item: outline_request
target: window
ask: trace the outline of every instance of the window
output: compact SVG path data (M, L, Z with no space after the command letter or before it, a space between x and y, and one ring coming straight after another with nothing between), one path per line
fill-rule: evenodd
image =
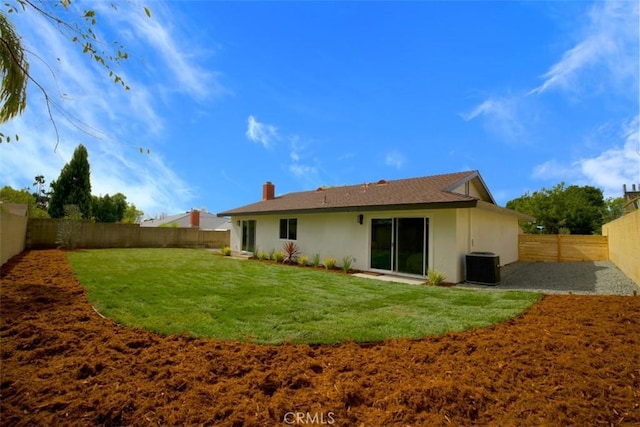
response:
M297 218L291 218L289 219L280 219L280 230L279 237L282 239L297 240Z

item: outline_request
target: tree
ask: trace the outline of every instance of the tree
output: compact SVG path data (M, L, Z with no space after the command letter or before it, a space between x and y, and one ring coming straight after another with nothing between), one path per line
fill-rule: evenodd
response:
M11 203L26 204L28 216L32 218L46 218L50 216L47 211L38 207L34 195L30 193L28 189L16 190L9 186L5 186L0 189L0 201L7 203Z
M34 179L36 180L32 185L36 188L36 192L32 193L36 201L36 206L40 209L47 211L49 202L49 193L45 192L44 186L46 181L43 175L37 175Z
M591 186L585 186L581 187L573 185L566 188L564 195L566 208L565 221L566 227L570 229L572 234L588 234L601 233L601 229L605 205L602 190L596 188Z
M54 103L46 90L29 71L29 65L25 54L30 54L25 49L14 27L7 17L8 14L30 11L39 14L66 36L93 60L105 68L114 82L121 85L125 90L130 89L120 75L114 72L112 66L129 57L121 43L106 44L99 40L94 29L97 23L97 12L92 9L79 10L71 7L72 0L59 0L52 2L44 0L8 0L4 2L6 13L0 10L0 73L2 80L0 87L0 124L21 113L26 106L27 94L27 82L32 82L43 94L50 119L57 136L56 148L59 140L58 131L52 112L52 107L61 111L65 111ZM10 142L10 137L0 132L0 143L4 141ZM112 52L97 46L114 46ZM149 9L144 7L147 17L151 16ZM65 20L61 16L72 16ZM112 3L112 8L117 10L116 5ZM60 11L70 12L64 15Z
M24 109L26 105L26 96L28 69L29 65L25 58L20 39L13 26L4 13L0 12L0 72L2 76L2 81L0 85L0 102L2 105L0 109L0 123L3 123L20 114ZM3 136L0 132L0 142Z
M134 203L128 204L128 205L122 220L123 223L132 224L138 224L141 222L144 212L137 209Z
M619 197L617 198L607 198L605 201L605 207L603 213L603 224L607 223L616 219L624 215L624 197Z
M113 197L108 194L100 197L96 196L92 196L92 210L93 218L98 222L104 222L111 223L120 222L123 220L127 207L126 196L121 193L116 193Z
M61 218L65 215L64 208L65 205L76 205L81 213L82 218L91 219L91 197L90 166L88 160L88 153L86 149L83 145L79 145L76 149L70 162L64 166L57 180L51 183L52 193L49 205L49 213L52 218Z
M525 232L532 233L538 230L547 234L557 234L568 231L574 234L591 234L600 232L606 210L605 204L601 190L590 186L581 187L574 185L565 188L565 184L563 182L550 189L544 188L531 194L527 193L520 197L507 202L506 207L533 216L537 219L536 224L521 224Z

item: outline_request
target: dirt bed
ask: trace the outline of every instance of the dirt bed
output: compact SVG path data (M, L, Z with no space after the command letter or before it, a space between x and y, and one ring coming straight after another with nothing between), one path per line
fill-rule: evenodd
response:
M494 327L415 340L396 340L370 345L347 344L315 347L304 345L269 346L182 337L161 337L153 333L121 327L97 314L87 302L84 290L73 277L63 251L29 251L11 260L2 268L0 337L1 341L0 424L9 426L60 425L133 425L233 425L262 426L306 424L379 426L384 425L640 425L640 297L610 296L548 295L520 317Z

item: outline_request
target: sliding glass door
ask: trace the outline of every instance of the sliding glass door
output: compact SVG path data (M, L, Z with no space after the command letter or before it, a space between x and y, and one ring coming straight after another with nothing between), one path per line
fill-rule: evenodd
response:
M428 248L428 218L390 218L372 219L371 226L371 236L370 265L372 269L424 276L426 271Z
M371 260L370 264L372 269L387 270L392 270L393 248L393 219L372 219L371 236Z
M242 220L242 251L244 251L253 253L255 249L256 221L254 220Z
M424 275L425 258L426 250L425 227L426 218L398 218L396 221L396 249L397 271L401 273L420 275Z

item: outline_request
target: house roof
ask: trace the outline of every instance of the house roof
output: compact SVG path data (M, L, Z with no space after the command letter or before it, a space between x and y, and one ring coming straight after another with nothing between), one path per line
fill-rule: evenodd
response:
M177 227L191 227L191 221L190 212L187 212L169 216L159 219L150 219L142 222L141 226L146 227L158 227L175 223ZM202 230L227 230L231 228L231 224L229 220L225 218L220 218L214 214L204 211L200 211L199 228Z
M0 209L17 216L23 216L21 217L27 216L28 208L28 204L7 203L0 201Z
M401 209L447 208L454 207L475 207L479 199L495 206L495 201L488 190L478 171L467 171L454 173L414 178L387 181L383 180L373 183L336 187L320 188L316 190L290 193L220 213L217 216L252 215L286 213L324 212ZM466 184L473 182L475 191L481 196L476 198L468 193Z

